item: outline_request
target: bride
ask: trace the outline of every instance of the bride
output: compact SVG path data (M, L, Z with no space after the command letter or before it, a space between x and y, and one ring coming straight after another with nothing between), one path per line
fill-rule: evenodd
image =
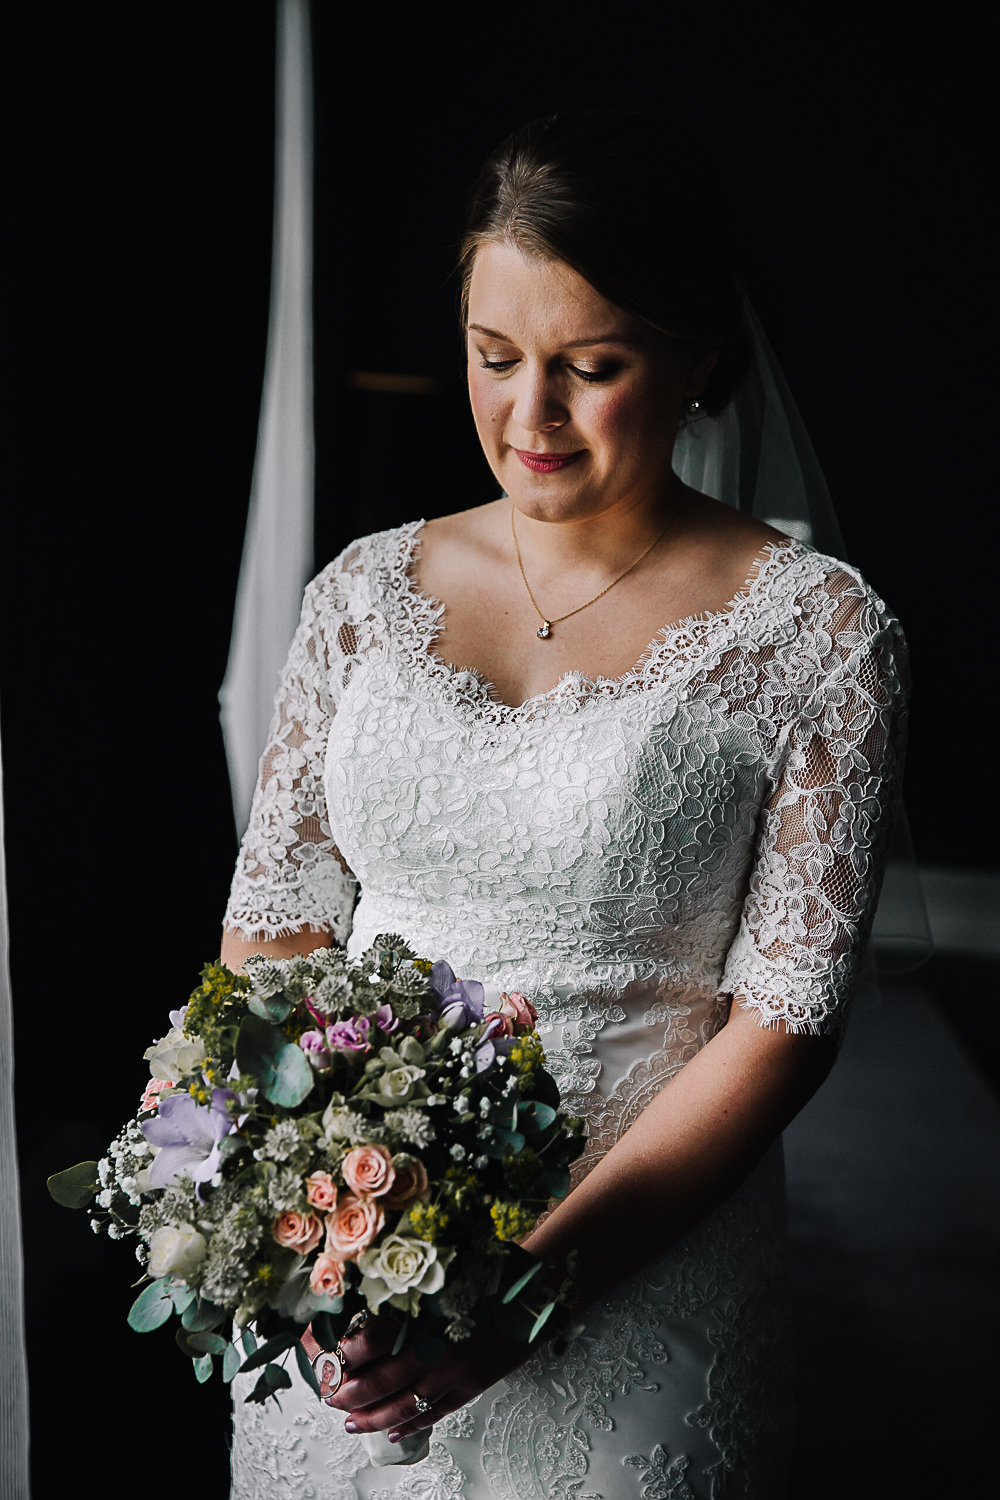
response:
M362 538L308 585L226 914L223 957L235 970L253 951L285 956L338 942L360 953L379 932L400 932L420 952L448 958L456 972L528 994L567 1107L588 1118L590 1140L570 1193L523 1242L538 1257L578 1256L577 1332L560 1357L478 1330L429 1368L375 1318L343 1343L348 1375L330 1410L299 1385L278 1410L246 1405L237 1380L233 1499L676 1500L783 1495L791 1420L780 1134L830 1070L876 902L900 780L906 651L898 623L854 569L682 482L672 467L677 434L726 410L749 364L751 339L722 210L684 144L639 115L601 110L530 124L498 148L476 187L462 253L470 399L479 437L504 497L487 505ZM363 1435L407 1436L432 1427L429 1455L411 1466L371 1466ZM449 433L430 430L414 461L448 473Z

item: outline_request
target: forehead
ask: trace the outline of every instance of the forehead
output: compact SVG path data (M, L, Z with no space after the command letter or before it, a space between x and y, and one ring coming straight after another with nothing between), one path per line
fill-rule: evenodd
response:
M583 277L563 262L524 254L512 246L490 243L477 250L470 283L468 321L502 333L518 344L533 342L558 344L599 337L635 340L639 332L639 321L601 296Z

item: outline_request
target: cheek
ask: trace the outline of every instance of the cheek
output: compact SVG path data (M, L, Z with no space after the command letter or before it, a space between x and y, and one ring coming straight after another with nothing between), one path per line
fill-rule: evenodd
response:
M506 418L509 402L505 400L501 388L497 382L488 376L484 378L478 370L472 369L469 373L468 384L471 408L477 429L482 436L501 428Z
M665 430L664 414L645 397L633 391L623 390L617 391L609 390L595 393L576 414L579 428L595 446L621 457L647 451L661 429Z

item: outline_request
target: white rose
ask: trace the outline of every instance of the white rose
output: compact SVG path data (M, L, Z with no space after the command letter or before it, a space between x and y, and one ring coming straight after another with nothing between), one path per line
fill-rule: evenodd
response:
M396 1307L416 1315L419 1310L420 1295L437 1293L445 1283L445 1269L455 1253L454 1247L437 1247L428 1242L397 1234L389 1234L378 1247L364 1251L358 1258L357 1263L363 1274L361 1290L373 1312L387 1299Z
M148 1270L153 1279L168 1275L186 1278L196 1271L206 1254L207 1248L205 1237L189 1223L156 1229L151 1237Z
M180 1028L174 1026L166 1036L146 1049L144 1056L149 1061L151 1076L155 1079L165 1080L175 1084L183 1077L198 1070L207 1057L204 1043L199 1039L188 1039Z
M425 1076L425 1070L408 1064L389 1069L375 1079L372 1087L367 1092L367 1096L388 1107L408 1104L413 1098L416 1084Z

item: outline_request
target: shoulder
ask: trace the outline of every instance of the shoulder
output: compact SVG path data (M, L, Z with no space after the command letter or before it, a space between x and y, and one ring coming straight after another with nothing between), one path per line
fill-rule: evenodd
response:
M425 523L420 519L358 538L327 564L307 585L305 591L305 606L322 620L331 617L350 617L368 610L387 594L397 592L409 568L418 534Z
M878 695L904 700L910 687L907 642L898 618L858 569L836 557L821 553L792 537L774 545L762 573L770 607L762 612L765 618L769 615L775 634L776 657L788 663L794 656L801 665L813 664L815 689L849 678L859 684L867 682Z

